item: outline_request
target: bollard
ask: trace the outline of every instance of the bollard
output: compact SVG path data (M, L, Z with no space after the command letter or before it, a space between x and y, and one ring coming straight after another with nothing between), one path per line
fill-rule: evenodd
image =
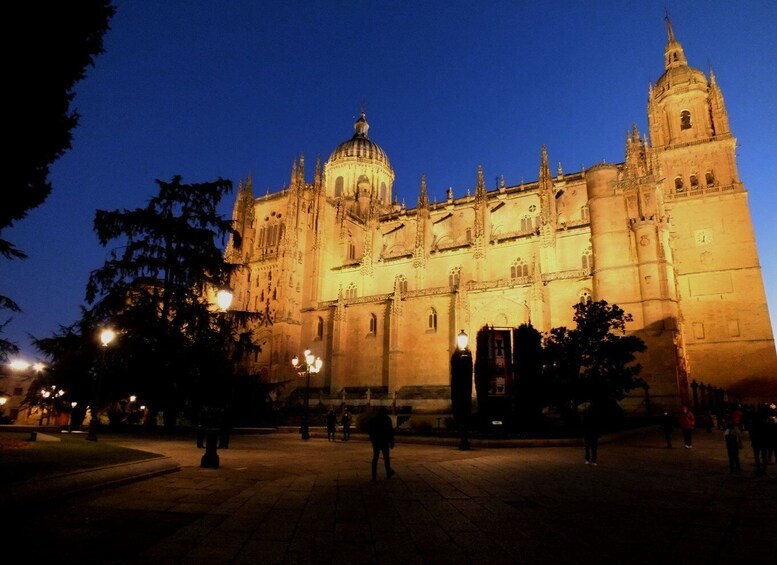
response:
M37 441L37 432L33 431L30 434L29 441L34 442L32 441Z
M201 459L201 467L206 468L219 468L219 457L217 453L219 429L215 428L208 428L206 432L206 440L205 453Z

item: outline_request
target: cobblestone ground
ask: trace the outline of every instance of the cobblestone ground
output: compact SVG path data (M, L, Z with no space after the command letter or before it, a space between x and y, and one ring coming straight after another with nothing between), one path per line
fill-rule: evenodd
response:
M777 465L771 465L765 476L755 474L749 445L742 453L744 473L730 475L721 431L695 432L694 449L664 449L660 431L600 445L599 466L584 465L582 447L505 448L462 451L449 447L398 443L391 456L397 475L386 481L381 465L378 483L370 480L371 446L360 438L332 443L316 438L304 442L293 434L233 435L228 449L219 450L220 468L206 470L199 465L203 452L190 442L153 439L141 440L107 436L100 439L169 455L182 465L182 471L53 501L14 517L4 530L6 545L30 563L327 563L357 565L373 563L487 564L498 563L777 563Z

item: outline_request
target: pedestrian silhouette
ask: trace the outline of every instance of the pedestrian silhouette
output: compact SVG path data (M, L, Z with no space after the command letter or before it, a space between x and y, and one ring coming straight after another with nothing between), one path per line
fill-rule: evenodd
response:
M369 429L369 437L372 444L373 451L373 455L371 463L372 477L374 483L377 479L377 468L379 456L382 452L386 474L386 478L390 479L395 473L390 464L390 450L394 448L394 437L393 424L386 407L380 406L375 417L370 424Z
M589 464L595 466L597 465L597 458L599 437L601 430L601 412L598 404L590 403L583 417L583 430L585 457L585 464Z
M740 458L739 453L742 448L742 434L738 427L731 423L727 423L724 434L725 443L729 461L730 471L733 473L742 471L741 470Z
M695 417L692 411L686 406L682 406L681 413L679 417L679 424L681 429L682 429L684 441L684 447L688 449L692 448L692 435L695 424Z
M350 437L351 417L347 409L346 409L341 419L341 423L343 430L343 437L344 441L348 441Z
M756 474L766 474L768 447L768 429L766 405L760 405L751 419L748 430L756 468Z
M672 415L668 410L664 410L661 417L660 423L663 431L667 449L668 448L672 448L672 435L675 427L674 423L674 419Z
M327 432L328 441L335 441L336 427L337 420L334 412L331 408L327 414L326 420Z

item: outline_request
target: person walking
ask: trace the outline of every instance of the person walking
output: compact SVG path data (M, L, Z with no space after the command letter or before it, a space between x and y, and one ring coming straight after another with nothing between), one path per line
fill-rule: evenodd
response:
M757 409L750 422L748 427L748 431L753 452L756 470L756 474L765 474L767 465L768 443L767 432L768 434L767 421L767 416L764 404Z
M373 455L371 463L372 479L374 483L377 479L377 468L379 456L382 452L386 474L386 478L390 479L395 473L390 464L390 452L394 447L394 435L393 424L386 408L383 406L379 407L376 415L370 424L369 429L369 437L372 445Z
M326 419L327 435L328 441L336 441L335 437L336 433L336 427L337 421L336 416L334 410L330 409L327 414Z
M599 436L601 431L601 418L599 406L594 403L590 403L583 417L583 431L585 458L585 465L598 466L597 460Z
M672 448L672 436L674 429L674 418L668 410L664 410L661 417L660 424L663 431L666 444L666 448Z
M742 434L738 427L730 422L726 424L726 428L724 432L724 436L731 474L741 472L740 458L739 453L743 446L742 443Z
M692 411L686 406L682 406L681 413L679 417L679 425L683 433L684 443L684 447L688 449L692 448L692 435L695 424L695 417Z
M347 409L346 409L341 419L341 423L343 431L343 440L346 441L350 439L351 417Z

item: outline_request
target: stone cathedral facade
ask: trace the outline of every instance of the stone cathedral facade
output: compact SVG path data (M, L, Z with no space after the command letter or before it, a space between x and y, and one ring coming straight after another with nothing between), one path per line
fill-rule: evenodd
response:
M425 178L421 178L416 208L401 207L393 196L394 173L387 154L370 137L364 111L355 123L353 136L336 147L326 162L317 162L312 172L303 157L293 164L289 186L256 198L250 178L239 185L233 216L242 243L229 242L227 259L241 266L233 280L235 309L258 312L253 334L263 350L246 362L268 382L286 382L282 396L301 384L289 360L307 348L324 361L323 370L311 378L311 388L336 399L346 391L405 397L449 385L449 362L457 334L464 329L472 339L482 326L513 327L529 322L541 331L571 323L574 302L604 299L634 316L627 329L644 339L649 349L639 359L653 399L672 405L688 398L691 380L723 388L736 398L763 399L777 395L777 359L748 203L748 194L737 173L735 145L721 91L715 76L690 67L667 19L668 40L664 56L664 71L648 92L648 136L640 136L635 127L626 137L624 163L599 165L577 172L551 171L545 146L540 152L538 180L487 190L480 167L466 196L455 196L449 188L446 201L430 204Z

